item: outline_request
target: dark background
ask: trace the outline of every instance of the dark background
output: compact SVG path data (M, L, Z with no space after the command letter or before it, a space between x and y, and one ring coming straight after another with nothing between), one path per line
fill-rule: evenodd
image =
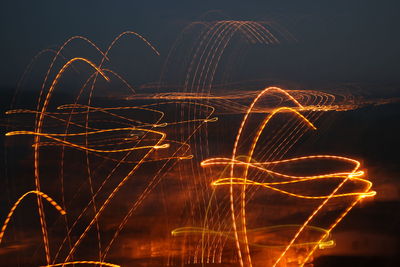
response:
M1 36L0 51L0 87L13 87L32 57L42 49L59 45L71 36L80 35L87 37L103 48L118 34L126 30L132 30L144 35L165 55L178 34L190 22L207 18L241 20L273 20L284 26L298 39L298 43L278 59L282 66L278 72L289 80L312 80L374 82L399 82L400 58L400 38L398 31L400 20L398 14L400 3L394 0L380 1L365 0L361 1L223 1L112 1L98 0L76 1L59 1L43 0L37 1L5 0L0 3Z

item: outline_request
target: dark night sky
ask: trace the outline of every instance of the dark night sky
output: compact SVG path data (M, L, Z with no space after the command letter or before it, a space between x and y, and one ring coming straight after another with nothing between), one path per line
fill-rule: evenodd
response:
M400 23L398 13L400 6L398 1L269 1L164 1L157 0L149 1L120 1L90 0L80 1L72 0L66 1L42 0L38 1L18 0L2 0L0 6L1 33L0 56L2 62L0 66L0 87L13 87L32 57L42 49L59 45L72 35L83 35L97 43L103 48L119 33L129 29L142 34L152 41L165 54L180 31L189 23L199 19L209 10L219 10L228 18L238 20L254 20L273 19L289 29L299 40L288 55L283 54L279 59L284 67L279 70L291 80L302 79L311 80L315 78L339 82L345 81L398 83L400 79L398 73L400 69L400 37L397 33Z

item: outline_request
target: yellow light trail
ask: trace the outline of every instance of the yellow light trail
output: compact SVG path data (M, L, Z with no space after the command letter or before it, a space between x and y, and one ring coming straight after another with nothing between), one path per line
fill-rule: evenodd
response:
M180 227L182 228L177 228L171 231L171 235L176 236L190 234L198 234L205 235L203 234L217 235L224 236L230 239L234 240L233 232L216 231L199 227ZM311 226L307 226L308 229L324 233L325 237L323 241L315 241L305 242L294 244L293 247L301 247L306 246L317 245L321 248L327 248L331 247L335 244L333 240L329 240L330 236L327 230L319 227ZM274 225L274 226L252 229L247 230L248 233L253 232L262 232L260 231L267 232L271 232L286 228L293 227L298 227L301 225ZM266 245L252 242L248 244L253 247L268 248L284 248L286 245Z

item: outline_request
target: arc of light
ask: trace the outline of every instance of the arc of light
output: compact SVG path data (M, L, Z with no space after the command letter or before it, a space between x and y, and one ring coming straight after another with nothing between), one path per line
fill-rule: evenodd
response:
M205 89L207 80L211 85L214 75L215 71L218 65L223 52L233 36L239 29L243 29L241 27L247 23L244 21L222 21L215 24L218 25L212 34L205 46L199 58L199 62L193 75L194 77L192 81L191 88L197 87L197 91L200 89L201 81L203 81L202 86ZM216 60L214 64L214 60Z
M125 31L113 39L115 40L112 41L103 55L103 57L99 65L101 69L106 59L108 59L108 55L112 48L117 42L120 38L126 35L130 34L134 35L140 39L141 40L155 52L155 54L159 56L160 54L156 48L146 39L141 35L135 32L131 31ZM90 105L90 103L92 94L94 90L94 87L96 83L98 75L96 74L93 80L90 92L89 100L88 101ZM133 88L129 85L128 87L134 92ZM121 79L118 74L117 77ZM122 79L124 82L126 81Z
M22 200L27 196L31 194L35 194L39 197L46 199L49 203L59 211L61 215L65 215L66 211L59 206L53 199L46 194L40 191L36 191L34 190L26 193L21 196L14 204L10 210L4 222L0 232L0 244L1 244L5 231L12 216Z
M280 88L276 87L267 87L257 95L249 107L243 119L241 124L235 141L233 150L232 155L232 161L234 161L236 157L237 148L245 125L249 116L253 109L255 105L262 96L273 90L275 90L285 95L297 105L300 109L304 107L292 96L284 90ZM244 265L243 260L241 255L241 251L238 234L235 215L234 201L233 196L233 185L230 185L230 192L229 190L230 198L230 205L232 221L237 250L238 252L239 260L241 267L245 266ZM242 223L245 245L245 249L250 267L252 266L250 253L249 251L248 242L246 234L245 210L243 204L245 196L245 187L243 187L242 196ZM231 177L233 177L234 165L231 165Z
M39 107L44 89L49 76L52 69L58 56L59 56L62 50L70 43L74 40L77 39L81 39L85 41L95 48L99 53L103 55L103 57L107 58L108 59L105 53L103 53L99 47L97 45L87 38L82 36L73 36L63 43L56 53L56 54L51 62L46 74L44 80L42 84L41 91L39 97L37 109L39 110Z
M40 57L45 53L47 52L51 52L55 54L56 56L61 54L61 57L66 61L68 61L60 52L53 49L44 49L40 51L32 58L32 59L28 65L26 67L20 79L17 84L16 89L16 91L19 91L23 82L30 71L31 68L38 59ZM14 105L16 95L14 95L12 102ZM75 70L75 71L79 72L76 70ZM54 56L53 59L54 61Z
M277 114L282 111L286 110L292 112L300 118L312 129L316 130L316 127L306 118L296 110L292 108L286 107L281 107L276 109L268 116L266 118L262 123L257 132L255 138L254 138L249 152L248 159L252 158L255 149L259 139L264 129L270 120ZM245 165L245 170L243 187L242 192L242 202L241 206L242 216L242 224L245 243L245 248L247 251L248 259L251 267L251 260L247 237L246 229L245 206L245 195L249 165ZM274 190L277 188L269 187ZM279 190L282 191L284 190Z
M158 50L145 38L141 35L135 32L131 31L126 31L124 32L123 32L116 37L114 39L109 46L103 56L106 60L108 54L111 49L119 39L125 35L132 34L130 35L134 35L144 42L147 45L154 51L156 55L160 56L160 54Z
M46 110L52 94L56 85L64 72L73 62L78 61L82 61L87 63L102 75L105 80L109 81L109 78L104 74L102 70L89 60L84 58L77 57L70 60L65 64L63 66L59 72L58 72L49 89L44 100L43 106L37 118L37 124L34 132L41 134L40 133L43 123ZM50 264L50 250L48 240L47 229L43 207L42 199L38 196L37 198L39 214L45 250L47 264ZM39 147L40 135L35 135L34 140L34 173L36 190L40 192L39 164ZM39 111L40 100L39 98L38 107Z

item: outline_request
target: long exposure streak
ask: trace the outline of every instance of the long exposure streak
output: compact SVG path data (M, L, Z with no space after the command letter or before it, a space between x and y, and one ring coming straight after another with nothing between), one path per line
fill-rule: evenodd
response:
M23 140L32 150L32 183L11 207L4 220L0 234L0 244L6 247L13 223L17 218L13 214L27 196L35 194L41 231L40 244L45 252L34 260L47 267L84 265L117 267L124 266L189 266L193 264L223 264L244 266L302 266L311 263L317 250L335 247L334 229L358 202L376 194L359 159L328 152L305 152L296 145L320 133L319 119L326 113L356 109L358 105L351 96L313 90L288 90L265 83L261 86L251 86L244 82L237 83L217 82L221 67L230 48L238 40L246 44L278 45L284 39L295 39L289 33L266 22L224 20L212 22L195 22L186 27L168 54L158 83L133 86L126 77L111 68L112 51L125 36L132 36L153 56L161 56L155 46L140 34L128 30L116 36L104 50L87 38L80 36L71 37L56 50L48 49L37 54L25 70L17 87L21 86L32 70L33 63L49 52L54 54L40 81L37 101L34 108L16 107L5 112L8 116L21 118L21 126L11 123L6 134L8 139ZM67 58L68 48L80 39L90 46L96 56ZM58 212L56 217L45 209L43 199L51 204ZM187 47L184 42L194 38L194 45ZM61 202L55 202L45 192ZM22 161L25 155L16 157Z

